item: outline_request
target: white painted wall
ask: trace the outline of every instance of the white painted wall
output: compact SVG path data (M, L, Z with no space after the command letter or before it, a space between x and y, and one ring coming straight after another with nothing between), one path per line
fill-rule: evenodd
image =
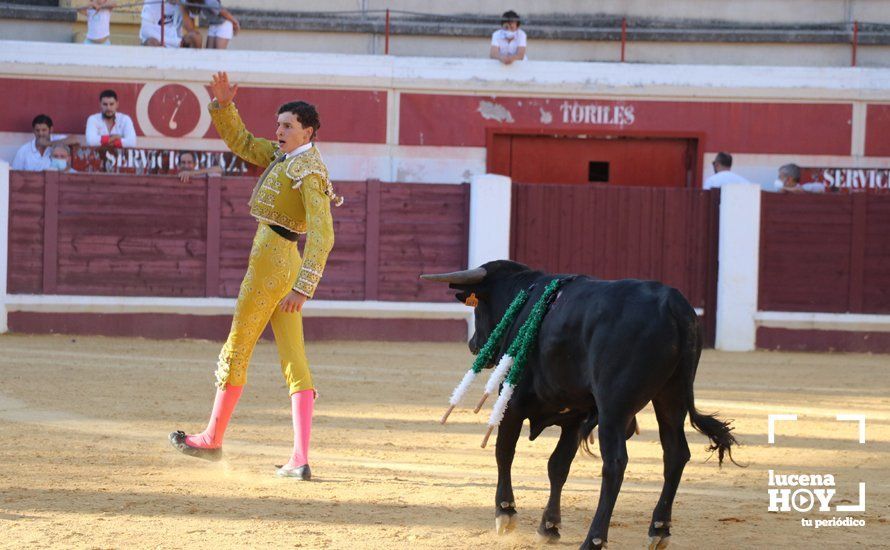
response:
M0 335L8 331L7 286L8 273L9 229L9 174L10 168L9 163L0 160Z
M843 67L789 67L710 65L665 65L641 63L598 63L529 61L505 66L494 60L333 54L309 54L297 52L267 52L260 56L248 51L172 50L123 46L103 47L103 56L86 56L80 44L0 41L0 75L31 78L63 78L143 81L147 78L204 85L214 72L224 68L239 82L246 85L389 90L509 96L536 96L704 101L710 100L747 101L762 99L797 101L886 101L890 90L890 70Z
M778 168L783 165L793 163L803 167L871 168L890 168L890 158L884 157L817 155L757 154L741 154L729 151L733 157L733 164L732 171L759 185L763 189L767 191L773 191L773 182L777 178ZM716 156L717 151L703 153L703 174L702 181L715 173L711 164Z
M363 181L367 179L378 179L384 182L431 183L457 184L470 182L473 176L484 173L485 167L486 149L478 147L390 146L392 145L331 142L320 142L318 146L324 157L334 180L345 181ZM165 138L140 137L138 143L139 147L180 150L227 151L223 140L213 139ZM20 146L33 138L33 134L29 132L0 132L0 160L11 162Z
M721 188L718 265L716 328L715 348L727 351L753 351L756 346L756 332L755 315L757 311L759 266L761 189L756 185L733 184Z
M288 0L227 0L226 7L233 8L290 11L318 11L381 10L389 9L439 14L490 14L495 17L508 9L513 9L521 15L530 17L557 13L587 15L615 15L628 17L703 20L721 20L739 22L783 23L798 24L804 19L808 23L833 23L856 19L890 23L890 17L885 0L676 0L669 2L655 2L648 0L554 0L543 2L535 0L512 0L506 3L500 1L452 0L445 2L431 2L427 0L304 0L298 3Z
M473 176L471 184L470 225L470 233L468 247L468 267L473 268L490 261L510 258L511 194L512 179L505 176L490 174Z

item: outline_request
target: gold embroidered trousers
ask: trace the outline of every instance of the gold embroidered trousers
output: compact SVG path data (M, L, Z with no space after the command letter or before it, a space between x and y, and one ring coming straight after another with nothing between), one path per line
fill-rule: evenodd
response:
M308 362L305 352L301 312L285 313L278 308L280 302L291 290L302 264L297 244L278 235L266 224L260 223L254 239L248 267L241 285L229 336L220 354L216 376L217 387L225 389L227 385L241 386L246 383L248 365L256 344L267 324L271 321L283 373L290 394L313 388Z

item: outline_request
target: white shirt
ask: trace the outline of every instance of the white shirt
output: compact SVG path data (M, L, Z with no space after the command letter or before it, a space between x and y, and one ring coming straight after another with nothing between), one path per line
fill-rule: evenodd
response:
M703 189L719 188L728 184L741 183L746 184L750 183L747 179L735 173L728 170L724 170L713 175L707 178L703 185Z
M292 158L302 153L307 151L313 147L313 142L308 143L303 145L297 148L290 152L285 154L285 158L288 159Z
M52 151L52 146L48 146L41 155L36 146L36 137L20 147L15 156L11 166L12 170L40 171L48 169L51 164L50 160ZM51 142L58 139L64 139L66 135L50 135Z
M106 39L110 34L110 28L111 10L103 9L98 11L91 8L87 12L87 39L96 41Z
M527 47L527 39L526 34L521 28L514 32L503 29L499 29L493 33L492 38L491 45L499 47L499 51L502 56L508 55L510 56L515 55L520 47ZM522 58L526 59L527 57Z
M137 139L133 123L131 119L128 115L120 113L116 113L113 128L109 131L106 125L102 113L100 112L90 116L87 120L85 132L85 141L88 146L99 146L101 143L101 137L106 135L117 134L121 136L122 147L136 147L137 143Z
M164 9L164 18L163 23L165 27L165 35L179 37L179 30L182 23L182 13L178 1L172 3L167 0ZM161 24L161 1L153 1L151 2L144 2L141 15L142 21L142 27L147 27L150 29L159 29Z

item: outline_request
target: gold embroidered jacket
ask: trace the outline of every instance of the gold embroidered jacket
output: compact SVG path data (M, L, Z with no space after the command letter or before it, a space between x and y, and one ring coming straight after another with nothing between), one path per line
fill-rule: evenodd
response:
M250 213L260 222L278 225L295 232L307 234L302 266L295 282L293 289L311 298L321 278L330 251L334 242L333 224L330 205L332 199L338 207L343 199L334 194L327 171L320 154L315 146L303 153L288 159L280 152L277 144L269 140L255 137L246 128L233 102L222 108L215 99L208 107L216 129L229 148L237 155L248 162L266 168L256 185L250 200Z

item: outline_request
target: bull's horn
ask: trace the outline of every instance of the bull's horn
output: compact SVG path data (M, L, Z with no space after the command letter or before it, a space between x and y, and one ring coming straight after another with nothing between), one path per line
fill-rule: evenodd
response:
M477 284L483 280L487 273L484 267L478 267L473 269L441 274L422 274L420 279L436 282L442 282L452 284Z

